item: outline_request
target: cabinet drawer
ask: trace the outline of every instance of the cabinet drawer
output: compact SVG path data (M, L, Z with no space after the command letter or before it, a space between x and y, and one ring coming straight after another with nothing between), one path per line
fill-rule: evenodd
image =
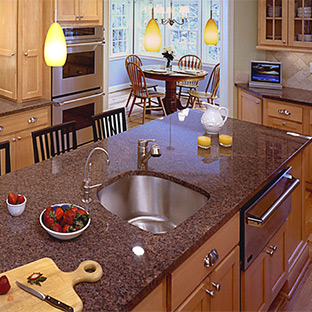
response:
M302 124L277 118L272 118L272 126L283 130L287 130L298 133L302 133L303 131L303 129Z
M206 242L172 273L172 309L175 310L189 295L208 275L225 257L239 242L239 214L237 214L229 221ZM216 249L219 256L219 258L215 266L206 267L204 264L204 260L207 254L214 249Z
M303 114L302 109L301 107L290 105L292 104L286 104L279 102L268 101L268 114L269 116L281 118L294 121L302 123Z
M50 124L50 114L51 106L36 109L14 114L0 118L0 126L2 130L0 131L0 135L5 135L11 133L34 128L40 126Z

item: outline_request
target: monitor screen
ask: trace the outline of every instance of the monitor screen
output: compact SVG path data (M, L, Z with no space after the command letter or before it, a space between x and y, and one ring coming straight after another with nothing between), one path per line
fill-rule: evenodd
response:
M251 75L250 80L253 82L268 83L281 84L281 63L258 62L251 62Z

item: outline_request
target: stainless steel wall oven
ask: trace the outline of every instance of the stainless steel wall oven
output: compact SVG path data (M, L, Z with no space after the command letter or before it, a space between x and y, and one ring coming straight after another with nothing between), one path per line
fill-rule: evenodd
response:
M79 145L92 141L91 117L93 114L100 113L103 109L103 57L104 35L103 26L78 26L74 27L63 27L66 40L68 53L66 62L64 66L52 68L52 98L54 102L52 117L53 124L56 124L72 120L76 120L76 125Z

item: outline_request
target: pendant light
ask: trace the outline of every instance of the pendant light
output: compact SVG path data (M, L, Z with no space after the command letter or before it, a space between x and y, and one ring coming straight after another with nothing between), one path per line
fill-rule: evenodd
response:
M144 40L144 46L146 51L149 52L159 52L161 47L161 35L159 27L157 22L154 18L154 5L152 8L152 19L149 21L145 31Z
M67 50L65 38L63 31L61 27L57 22L57 0L55 0L55 19L54 23L50 27L46 36L44 48L44 57L45 61L48 66L62 66L65 64L67 56Z
M219 37L218 30L217 26L215 22L212 18L212 0L211 0L210 9L210 19L207 21L204 32L204 40L207 45L215 45L218 43Z

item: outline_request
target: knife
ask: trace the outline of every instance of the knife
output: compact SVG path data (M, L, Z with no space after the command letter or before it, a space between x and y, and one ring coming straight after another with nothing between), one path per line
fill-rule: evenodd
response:
M45 295L42 293L23 284L19 283L21 282L16 281L16 283L20 288L29 293L33 295L46 302L54 307L63 311L70 312L74 312L74 309L70 306L69 306L62 302L48 295Z

